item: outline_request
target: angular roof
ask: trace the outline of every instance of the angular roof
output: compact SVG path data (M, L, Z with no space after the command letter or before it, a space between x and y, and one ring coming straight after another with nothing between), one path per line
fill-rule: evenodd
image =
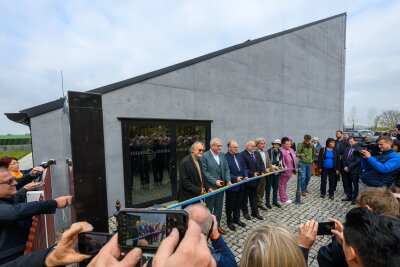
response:
M347 15L345 12L337 15L333 16L284 31L263 37L253 40L248 40L242 43L229 47L198 57L173 65L144 74L118 82L87 91L91 93L105 94L112 91L162 75L212 58L236 50L252 45L299 30L330 20ZM18 113L4 113L10 120L27 125L29 125L29 118L37 116L63 107L65 98L61 98L56 100L36 106L22 110Z

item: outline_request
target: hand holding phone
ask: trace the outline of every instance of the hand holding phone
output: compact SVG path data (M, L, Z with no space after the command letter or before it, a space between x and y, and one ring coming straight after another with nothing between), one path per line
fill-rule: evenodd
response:
M317 238L318 223L317 222L313 220L309 220L305 224L301 224L299 225L298 244L302 247L310 249L312 246L315 242Z

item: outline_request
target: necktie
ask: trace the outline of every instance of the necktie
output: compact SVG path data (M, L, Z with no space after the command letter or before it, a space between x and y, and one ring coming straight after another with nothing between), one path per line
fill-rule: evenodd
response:
M251 154L254 164L256 161L256 159L254 153Z
M235 162L239 171L240 171L240 169L239 164L235 155L233 155L234 157Z
M348 154L348 157L349 159L352 154L354 149L352 148L351 147Z

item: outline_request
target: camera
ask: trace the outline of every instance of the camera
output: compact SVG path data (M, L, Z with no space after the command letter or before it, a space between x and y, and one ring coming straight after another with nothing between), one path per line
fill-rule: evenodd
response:
M56 160L52 159L48 160L47 162L43 162L42 164L38 165L42 167L45 169L52 165L56 165Z
M371 154L373 156L379 155L380 152L378 144L377 144L374 142L359 142L353 145L354 152L354 155L359 156L360 156L360 152L363 150L368 150Z

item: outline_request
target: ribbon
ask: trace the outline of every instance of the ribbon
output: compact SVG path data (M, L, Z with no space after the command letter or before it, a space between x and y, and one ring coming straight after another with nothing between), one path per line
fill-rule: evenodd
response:
M280 170L263 174L262 175L246 179L228 186L221 187L213 191L193 198L168 206L164 209L168 210L175 209L182 206L191 204L193 203L217 194L223 192L236 186L238 186L254 180L259 179L263 177L287 171L289 169L282 169L284 170Z

